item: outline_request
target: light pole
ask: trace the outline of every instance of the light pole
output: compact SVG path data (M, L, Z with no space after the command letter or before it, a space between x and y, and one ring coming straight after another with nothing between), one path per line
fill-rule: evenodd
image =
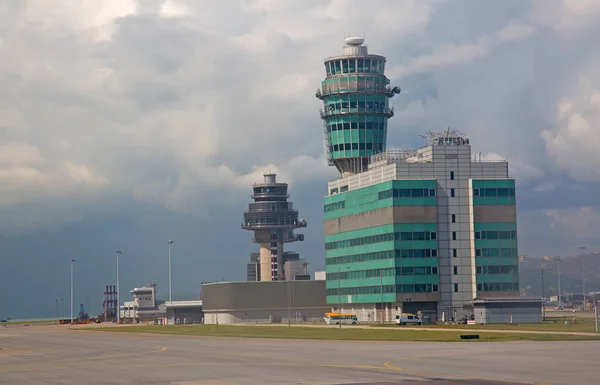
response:
M171 245L172 245L174 241L170 240L168 240L168 252L169 272L169 302L172 303L172 279L171 274L172 276L171 269Z
M522 263L526 262L525 261L525 258L529 256L527 254L523 254L519 256L518 257L518 273L519 291L519 295L521 292L521 287L520 289L521 282L521 278L520 280L522 269ZM523 290L523 295L526 296L527 294L527 290L526 286Z
M561 290L560 270L560 266L561 258L560 256L556 256L557 269L558 285L558 302L560 307L562 305Z
M546 268L548 269L542 268L541 271L541 289L542 309L542 319L545 320L545 316L544 289L544 272L546 271L550 271L553 269Z
M586 296L585 281L584 260L584 254L586 247L584 246L580 246L581 254L581 259L582 279L582 290L583 294L582 303L582 311L586 311Z
M70 315L71 313L70 319L70 323L73 324L73 289L74 271L74 267L75 259L71 259L73 260L70 260L71 270L71 290L70 309Z
M288 317L288 327L291 327L291 292L290 288L291 280L291 274L286 276L287 283L287 287L286 289L287 293Z
M122 253L122 251L120 250L116 250L116 257L117 267L116 272L117 276L116 280L117 280L116 286L117 296L117 310L116 308L117 316L117 323L120 324L120 299L119 278L119 257Z
M338 309L339 323L339 328L341 328L342 319L341 316L341 291L341 269L342 268L338 267L338 299L339 305Z
M382 280L383 274L383 268L381 268L379 269L380 279L380 295L382 311L383 311L383 278ZM381 317L381 322L383 325L383 314L385 314L385 311L384 311Z

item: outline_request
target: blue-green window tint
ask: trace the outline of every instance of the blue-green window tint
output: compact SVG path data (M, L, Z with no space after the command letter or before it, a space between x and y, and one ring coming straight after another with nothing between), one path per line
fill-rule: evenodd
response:
M324 211L327 212L333 211L345 208L345 201L339 201L341 202L332 203L324 206Z
M487 274L492 275L499 274L518 275L518 264L511 264L507 265L476 265L476 274Z
M517 227L515 222L474 222L474 231L485 231L490 230L495 231L493 230L502 231L507 230L512 231L516 231Z
M435 240L437 237L437 233L425 231L423 232L397 232L374 235L338 241L327 242L325 245L325 250L329 250L359 246L385 242L396 241L400 240L407 241L412 241L416 240L420 241Z
M339 295L344 296L350 295L369 294L395 293L395 285L389 285L383 284L385 285L358 286L360 287L339 287L341 288L333 287L327 289L327 296L335 296Z
M494 230L488 230L486 231L475 231L475 240L513 240L517 239L516 230L502 230L498 231Z
M389 224L371 227L328 235L325 236L325 242L327 242L357 238L373 235L398 232L437 232L437 223L415 223L413 224Z
M408 259L437 258L438 254L437 249L397 249L395 250L390 250L364 253L331 257L326 257L326 265L335 265L353 263L366 262L380 260L399 258Z
M339 194L326 197L324 202L325 206L344 200L345 204L343 208L326 212L325 220L356 214L392 206L435 206L437 203L436 192L436 180L395 180L351 191L343 195Z
M505 247L501 248L475 248L475 256L478 257L514 257L518 256L516 247Z
M514 179L490 179L488 180L472 180L473 194L473 205L516 205L515 194L515 183Z
M401 284L396 286L396 293L416 293L435 292L439 292L439 284Z
M477 283L477 291L519 291L519 286L518 282L496 282L494 283Z
M399 198L397 197L406 198L411 198L436 197L436 189L434 188L427 189L419 188L415 188L413 189L392 189L384 191L378 193L378 199Z

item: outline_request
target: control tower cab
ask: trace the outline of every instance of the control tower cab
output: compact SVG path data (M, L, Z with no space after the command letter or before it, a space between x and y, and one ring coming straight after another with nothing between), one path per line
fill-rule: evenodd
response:
M331 57L325 60L326 77L316 93L316 97L323 101L323 109L319 112L324 124L326 155L330 166L335 165L343 178L367 170L370 156L386 151L387 129L387 122L394 114L394 110L389 105L389 99L401 92L399 87L390 85L390 81L385 75L385 66L386 60L384 56L369 54L363 37L350 37L345 39L342 55Z
M298 211L293 209L293 203L288 201L288 183L277 183L275 174L264 174L264 182L254 184L251 198L255 201L250 203L248 210L244 212L244 221L241 226L244 230L250 230L254 232L252 242L260 244L260 252L259 261L261 281L285 280L285 274L283 267L284 244L304 240L304 235L294 233L295 229L306 227L308 223L303 219L298 219Z

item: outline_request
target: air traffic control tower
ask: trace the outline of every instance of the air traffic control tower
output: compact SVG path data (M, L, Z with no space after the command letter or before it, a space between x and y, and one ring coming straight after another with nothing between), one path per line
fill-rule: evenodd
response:
M335 165L342 177L366 171L368 167L369 157L386 150L387 122L395 113L389 106L389 99L400 92L400 88L391 86L390 81L385 75L386 57L369 54L363 38L352 37L346 39L342 55L325 59L326 78L322 83L322 88L317 91L316 96L323 101L324 107L320 112L324 124L326 143L326 152L329 165Z
M288 201L288 183L277 183L275 174L264 174L264 182L254 184L251 198L255 201L249 204L249 209L244 212L244 221L241 225L242 229L254 231L253 242L260 245L259 265L260 269L260 281L266 281L285 280L285 275L283 263L284 244L304 240L304 234L294 234L294 229L308 226L304 219L298 219L298 211L293 209L293 203Z

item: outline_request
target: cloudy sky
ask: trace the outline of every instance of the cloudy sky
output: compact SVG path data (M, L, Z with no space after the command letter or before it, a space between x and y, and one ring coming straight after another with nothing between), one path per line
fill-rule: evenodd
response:
M167 239L173 238L174 292L198 294L200 281L245 279L245 266L249 253L258 249L239 226L252 186L269 168L291 184L292 200L308 222L305 242L292 246L309 260L311 271L323 268L322 203L327 181L337 175L323 158L323 130L314 93L324 75L323 58L340 54L345 35L365 35L370 52L388 56L387 76L404 91L391 102L397 111L389 125L389 146L417 147L419 132L450 126L470 134L474 149L487 159L507 159L518 182L520 253L532 256L575 254L581 244L599 250L598 230L600 226L600 98L600 2L595 0L431 0L372 0L367 8L364 1L320 0L191 1L169 0L5 0L0 1L0 300L0 318L53 316L56 300L69 299L69 259L76 258L76 305L90 300L93 314L100 312L104 285L115 284L115 249L122 248L121 287L125 290L157 280L161 297L167 294Z

